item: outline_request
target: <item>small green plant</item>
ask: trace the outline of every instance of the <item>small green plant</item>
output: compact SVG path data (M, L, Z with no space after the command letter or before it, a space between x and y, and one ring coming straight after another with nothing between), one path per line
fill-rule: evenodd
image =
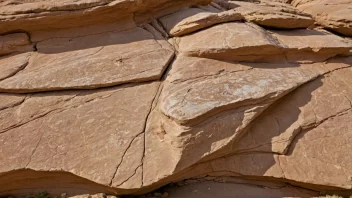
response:
M49 195L50 194L46 191L41 191L43 192L38 192L37 194L37 198L47 198Z
M30 194L25 197L26 198L34 198L36 197L32 194Z

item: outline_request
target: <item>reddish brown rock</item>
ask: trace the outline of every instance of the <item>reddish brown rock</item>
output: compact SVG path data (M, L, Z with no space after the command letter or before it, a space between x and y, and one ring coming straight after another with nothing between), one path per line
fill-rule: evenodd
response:
M321 25L330 30L335 31L341 34L348 36L352 36L352 19L351 10L352 0L336 0L332 1L328 0L322 0L318 1L314 0L293 0L292 3L294 5L300 10L301 10L312 15L317 23Z
M24 33L16 33L14 34L7 34L9 35L0 36L0 55L5 55L18 52L25 52L32 51L33 49L33 47L30 42L29 39L28 35Z
M14 75L20 71L25 68L25 67L28 63L29 57L30 59L31 54L29 51L28 53L24 53L16 55L11 55L0 57L0 81L5 79Z

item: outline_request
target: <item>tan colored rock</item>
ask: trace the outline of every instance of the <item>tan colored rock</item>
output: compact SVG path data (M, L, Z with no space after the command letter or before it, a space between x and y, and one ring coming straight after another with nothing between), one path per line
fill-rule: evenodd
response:
M24 33L16 33L14 34L10 34L2 36L0 34L0 56L18 52L24 52L33 51L33 47L30 42L29 39L28 35Z
M180 53L191 56L210 58L221 60L244 61L260 62L261 61L271 61L284 53L281 44L273 37L264 30L254 24L244 23L234 23L228 23L217 25L203 31L179 38L178 45Z
M180 36L191 33L204 28L217 24L230 21L238 21L244 19L240 14L233 11L223 11L225 12L215 11L211 12L198 8L188 8L190 9L185 9L163 17L159 19L162 24L168 33L172 36Z
M146 154L144 167L149 170L144 177L144 184L148 185L159 181L167 176L171 176L194 164L203 160L207 160L221 156L218 152L222 150L238 139L243 130L272 103L301 85L319 76L320 72L311 68L303 68L288 64L235 64L206 59L180 57L174 63L164 86L159 99L158 106L151 115L147 125ZM158 164L164 164L165 168L160 171Z
M286 57L288 61L311 62L319 62L324 61L334 56L339 55L348 54L352 47L352 43L338 36L329 33L324 31L301 29L303 30L281 31L272 31L274 36L285 46L286 50Z
M24 69L27 64L31 54L29 51L28 53L24 53L16 55L10 55L2 57L0 57L0 81L5 79L14 75L23 69Z
M160 43L168 45L166 41L160 40L151 33L141 28L135 28L130 30L104 33L93 35L74 38L55 38L37 43L37 52L33 53L26 68L19 73L0 82L0 91L15 92L28 92L84 88L82 89L103 87L116 85L133 82L140 82L159 79L173 57L174 53L171 48L165 48Z
M352 17L351 12L352 0L333 0L335 1L325 0L316 1L310 0L293 0L292 3L294 5L300 10L301 10L312 15L318 24L323 26L328 29L339 33L348 36L352 36Z
M19 29L29 31L48 29L68 28L103 23L110 23L133 15L141 20L146 20L146 17L155 16L159 17L160 14L167 14L180 8L198 4L206 4L210 2L210 0L192 0L188 1L178 0L154 0L146 2L135 0L87 0L71 1L67 0L58 2L55 0L45 0L24 1L13 3L13 0L2 0L0 8L0 33L4 33Z
M314 21L309 14L306 14L296 9L292 6L286 3L276 2L271 1L267 0L265 1L263 0L259 2L233 1L221 1L221 5L236 12L240 13L244 16L246 20L257 24L262 26L274 28L292 29L297 28L306 28L312 25Z
M140 188L142 172L137 172L140 177L136 180L129 180L136 174L135 170L141 166L144 149L144 130L148 114L160 83L156 82L148 84L125 86L94 91L72 91L56 93L56 92L28 95L22 103L12 104L0 111L1 120L0 175L23 169L52 172L58 171L69 173L88 179L101 185L111 186L117 188L122 184L137 188L137 180ZM37 182L27 183L27 189L35 186ZM1 94L1 101L13 96ZM10 190L5 188L0 187L0 191ZM141 158L136 158L137 154ZM22 187L17 185L17 189ZM7 127L9 122L11 126ZM134 157L130 158L132 153Z

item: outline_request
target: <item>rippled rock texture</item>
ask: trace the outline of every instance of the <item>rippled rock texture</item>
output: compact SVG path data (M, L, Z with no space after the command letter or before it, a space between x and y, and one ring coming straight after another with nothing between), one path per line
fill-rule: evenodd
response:
M292 196L308 197L330 192L343 195L352 194L352 84L352 48L350 14L351 1L272 1L184 0L139 1L135 0L23 1L1 0L0 8L0 196L22 196L45 190L56 196L64 192L69 196L102 193L117 195L135 195L147 193L171 183L195 179L202 181L194 186L201 190L195 197L217 194L219 188L242 189L239 195L236 190L220 196L256 196L263 193L269 197ZM170 197L183 197L192 187L187 186L179 190L170 189ZM209 185L216 191L203 194Z

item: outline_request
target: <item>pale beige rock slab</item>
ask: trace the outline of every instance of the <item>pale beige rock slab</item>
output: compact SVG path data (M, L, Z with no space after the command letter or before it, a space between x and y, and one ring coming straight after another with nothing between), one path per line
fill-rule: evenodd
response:
M117 85L126 83L156 80L160 79L162 74L173 57L173 50L162 45L168 45L167 41L155 38L153 34L141 28L137 27L130 30L122 31L110 32L74 38L54 38L37 43L37 52L33 53L27 66L19 73L0 82L0 91L11 92L32 92L53 90L74 89L83 89L104 87Z
M160 83L155 81L154 83L105 89L97 91L71 91L58 94L54 92L29 95L22 104L0 111L3 123L12 122L14 126L7 129L0 134L0 172L2 173L23 169L52 172L57 171L71 173L79 177L83 177L99 184L118 188L117 183L120 179L126 181L124 185L136 185L136 180L132 180L130 184L128 178L135 174L134 167L139 167L142 158L131 159L130 151L139 156L144 154L144 138L143 134L147 117ZM1 98L10 96L1 94ZM131 169L125 167L127 162ZM40 115L40 111L45 112Z
M316 1L308 0L293 0L292 3L294 5L300 10L301 10L312 15L317 23L325 27L326 28L344 35L348 36L352 36L352 14L351 16L352 0L333 0L335 1L325 0Z
M32 45L30 41L29 40L29 36L25 33L13 33L15 34L0 35L0 56L18 52L25 52L32 51L34 50Z
M186 55L223 60L242 61L254 61L259 62L274 58L274 56L283 54L282 47L278 41L263 29L253 24L247 23L239 23L231 22L233 23L228 23L217 25L207 29L184 37L178 38L178 45L180 53ZM268 55L274 55L269 57Z
M13 4L11 0L5 0L0 7L0 33L4 33L16 30L34 31L41 30L67 28L96 24L110 23L132 15L138 17L142 20L158 15L160 11L165 15L183 7L186 7L199 4L206 4L210 2L210 0L192 0L188 1L178 0L154 0L146 2L137 0L94 0L62 1L58 2L54 0L44 1L40 0L32 1L23 1Z
M184 9L161 18L159 20L170 36L180 36L194 32L201 29L209 27L216 24L225 22L234 21L238 21L243 19L242 15L233 11L226 11L222 12L218 11L208 11L198 8L191 8L187 9Z
M232 10L244 16L246 20L266 27L277 28L289 29L302 28L306 28L313 25L314 21L309 14L306 14L301 12L289 4L277 2L267 1L254 2L238 1L223 1L219 3L222 5L222 6Z
M352 92L346 86L337 74L347 73L351 73L350 69L343 69L340 71L335 71L333 74L329 74L324 77L308 83L286 96L275 105L265 112L259 118L254 121L252 125L247 131L244 136L233 149L236 152L271 152L275 153L286 154L294 138L301 132L317 126L327 119L335 116L352 108L351 103ZM344 67L344 63L340 63L340 67Z
M286 52L286 57L288 61L311 62L321 62L326 60L337 55L348 54L352 48L352 44L346 40L338 36L329 33L325 31L312 30L306 29L300 29L302 30L282 31L272 31L274 36L285 46Z
M189 57L179 57L173 64L160 95L158 104L148 120L146 138L146 152L144 168L150 170L144 173L144 185L151 185L161 180L169 178L194 164L222 156L221 152L238 139L243 130L271 104L286 94L303 84L321 75L320 71L291 64L260 64L250 63L246 64L232 63L226 63L214 60ZM165 168L161 170L156 168L163 164Z

